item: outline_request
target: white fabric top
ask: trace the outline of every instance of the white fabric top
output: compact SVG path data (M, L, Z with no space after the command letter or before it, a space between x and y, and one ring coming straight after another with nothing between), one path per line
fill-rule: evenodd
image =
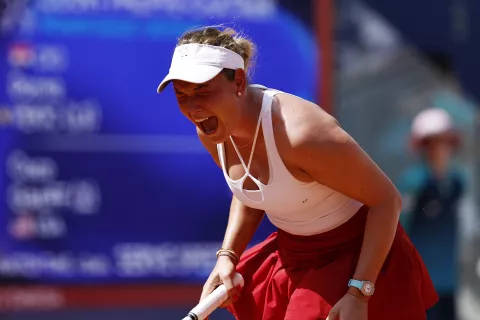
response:
M232 139L232 142L245 170L246 174L238 180L233 180L229 177L226 166L225 151L223 143L216 146L225 178L232 192L244 205L265 211L270 221L278 228L295 235L312 235L328 231L337 227L350 219L361 208L363 204L325 186L316 182L305 183L298 180L292 176L284 164L277 150L273 130L271 111L273 98L279 91L265 88L261 112L257 127L261 124L265 142L270 171L269 182L265 185L249 173L252 156L246 165ZM258 186L258 190L246 190L242 188L247 176ZM253 153L258 132L257 128L252 149Z

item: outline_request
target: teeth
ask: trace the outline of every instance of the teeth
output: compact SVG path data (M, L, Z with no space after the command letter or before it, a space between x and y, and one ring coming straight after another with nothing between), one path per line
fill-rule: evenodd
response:
M210 117L205 117L207 118L197 119L196 118L195 122L199 123L204 121L208 119Z

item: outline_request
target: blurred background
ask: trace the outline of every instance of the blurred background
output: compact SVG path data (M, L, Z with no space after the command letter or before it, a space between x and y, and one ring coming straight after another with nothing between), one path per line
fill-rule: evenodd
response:
M472 0L69 0L0 0L0 319L17 320L40 319L181 319L198 301L203 283L211 270L226 226L231 195L222 175L196 137L194 128L179 112L171 88L159 97L155 89L168 70L176 40L187 28L223 24L248 34L259 48L251 80L316 102L335 117L394 181L404 196L402 222L424 258L443 301L433 319L480 320L480 231L478 150L480 86L476 85L480 67L480 19L480 3ZM262 241L274 228L264 220L252 243ZM424 116L417 131L411 126L416 116L431 107L437 114ZM213 314L212 320L233 319L221 309ZM445 317L456 304L456 316ZM442 160L449 165L437 170Z

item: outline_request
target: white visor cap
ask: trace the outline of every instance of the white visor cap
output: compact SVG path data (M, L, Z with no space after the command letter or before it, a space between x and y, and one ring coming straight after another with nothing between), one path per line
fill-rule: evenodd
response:
M224 68L236 70L239 69L244 69L244 60L240 55L226 48L216 46L201 44L186 44L176 47L173 56L170 69L168 74L158 86L157 91L159 94L173 80L180 80L192 83L204 83L212 79L220 73Z
M417 139L423 139L428 137L437 135L447 133L455 129L450 116L445 110L437 108L429 108L421 112L414 118L411 130L412 136Z

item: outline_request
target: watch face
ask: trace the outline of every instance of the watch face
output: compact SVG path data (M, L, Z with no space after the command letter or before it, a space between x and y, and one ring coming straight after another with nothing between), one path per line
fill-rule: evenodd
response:
M364 295L368 296L373 295L374 289L374 285L368 282L364 282L363 286L361 291L362 291Z

